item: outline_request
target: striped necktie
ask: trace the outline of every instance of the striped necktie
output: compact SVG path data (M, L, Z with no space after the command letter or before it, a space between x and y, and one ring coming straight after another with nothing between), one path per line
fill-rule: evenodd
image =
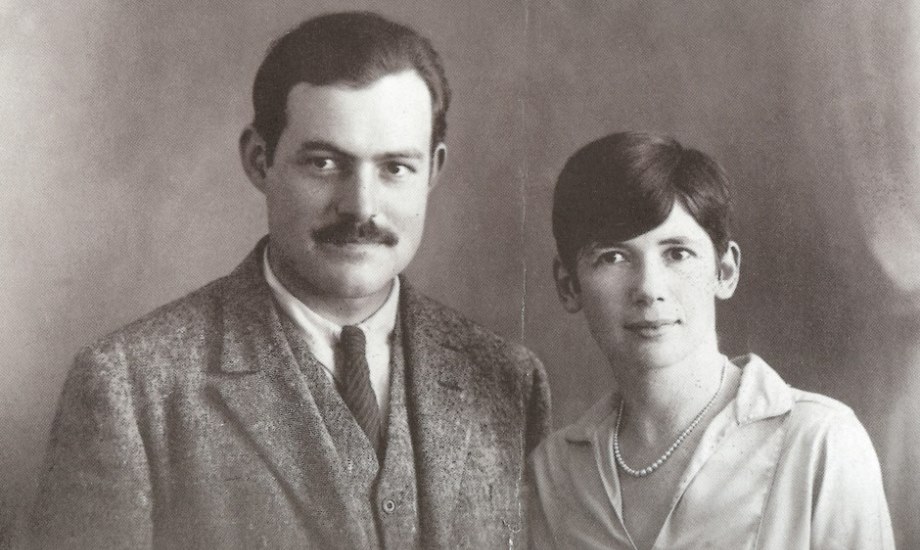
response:
M366 356L365 336L362 330L355 326L343 326L341 333L341 346L343 354L342 371L337 387L343 399L359 425L363 430L379 456L381 448L380 434L381 428L380 410L372 387L370 383L369 369Z

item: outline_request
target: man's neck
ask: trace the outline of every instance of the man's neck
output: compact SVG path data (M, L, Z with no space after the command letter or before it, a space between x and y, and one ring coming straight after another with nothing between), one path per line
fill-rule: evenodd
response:
M293 292L294 296L313 311L339 326L356 325L366 320L379 310L386 300L392 288L392 283L381 293L367 297L353 298L341 298L327 299L323 297L301 292ZM281 281L287 288L288 284L282 279Z
M356 325L366 320L379 310L387 300L394 286L392 281L381 290L371 295L352 298L333 297L322 294L312 287L308 288L289 276L284 268L278 265L270 253L267 253L267 260L272 273L285 289L298 300L315 313L339 326Z

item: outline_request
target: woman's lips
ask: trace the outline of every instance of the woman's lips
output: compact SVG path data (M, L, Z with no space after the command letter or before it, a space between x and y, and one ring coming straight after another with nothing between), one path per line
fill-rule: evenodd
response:
M650 338L656 337L662 335L672 327L680 323L678 320L657 320L653 321L642 321L627 323L625 326L626 329L643 337Z

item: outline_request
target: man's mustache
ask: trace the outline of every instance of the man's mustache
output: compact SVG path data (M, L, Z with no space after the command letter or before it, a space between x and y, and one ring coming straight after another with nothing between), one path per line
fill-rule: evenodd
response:
M349 244L380 244L388 246L395 246L399 240L396 234L389 230L378 226L373 220L362 222L346 219L331 224L317 230L313 234L314 240L320 243L341 246Z

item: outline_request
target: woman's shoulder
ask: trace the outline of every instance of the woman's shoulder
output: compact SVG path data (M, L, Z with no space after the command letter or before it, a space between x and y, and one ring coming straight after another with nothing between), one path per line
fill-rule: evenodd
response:
M874 448L867 432L851 407L832 397L818 393L787 386L791 405L784 422L785 426L787 446L805 447L822 454L830 453L837 456L854 455L866 455L876 462Z
M758 356L751 354L731 361L743 369L742 381L738 396L739 422L780 419L786 432L787 447L818 451L830 448L849 451L867 451L873 449L867 433L852 409L841 401L825 395L795 388L783 381L779 373Z
M794 423L805 425L819 425L837 422L858 422L852 409L841 401L825 395L796 388L785 382L777 371L763 359L755 354L750 354L733 359L732 362L743 369L741 385L738 394L739 407L743 410L742 416L770 416L788 412Z
M614 406L618 398L614 392L608 392L591 406L574 422L554 431L541 442L531 454L531 466L535 472L549 473L550 469L567 468L573 465L573 454L586 454L593 457L593 446L596 441L596 435L601 428L611 422L615 411Z
M794 404L791 413L797 423L806 425L817 424L829 424L859 422L852 408L837 399L821 394L790 387Z
M875 461L875 452L867 431L849 406L833 398L817 393L800 390L792 388L794 404L787 421L787 442L803 444L824 454L830 452L834 455L852 457L862 454L870 455Z

